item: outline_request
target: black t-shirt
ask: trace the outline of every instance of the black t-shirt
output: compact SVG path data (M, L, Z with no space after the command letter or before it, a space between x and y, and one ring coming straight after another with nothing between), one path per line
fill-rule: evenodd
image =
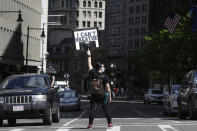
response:
M100 73L94 69L93 69L89 71L89 75L91 79L91 80L96 79L100 78L99 77L103 80L102 81L103 86L107 85L106 84L106 83L110 83L110 79L109 79L108 75L104 74L105 73Z

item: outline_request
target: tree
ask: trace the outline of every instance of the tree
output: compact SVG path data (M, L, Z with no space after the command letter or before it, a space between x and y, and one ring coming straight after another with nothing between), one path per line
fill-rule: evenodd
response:
M173 34L170 34L168 30L164 29L160 30L145 37L146 42L146 46L142 49L138 51L136 51L135 55L129 59L129 65L133 65L138 68L135 68L135 71L131 71L137 76L135 77L141 77L134 72L138 71L136 72L142 72L139 74L146 74L147 77L151 78L155 77L159 77L163 79L168 81L169 85L170 83L170 79L173 78L175 83L179 83L185 73L197 67L197 36L196 38L197 33L196 32L192 32L191 27L191 19L190 15L187 14L186 16L182 17Z

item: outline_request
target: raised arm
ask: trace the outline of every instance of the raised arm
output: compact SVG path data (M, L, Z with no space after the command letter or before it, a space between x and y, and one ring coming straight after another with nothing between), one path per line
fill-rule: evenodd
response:
M91 61L91 53L89 49L87 51L88 60L87 58L88 62L88 70L94 69L93 68Z

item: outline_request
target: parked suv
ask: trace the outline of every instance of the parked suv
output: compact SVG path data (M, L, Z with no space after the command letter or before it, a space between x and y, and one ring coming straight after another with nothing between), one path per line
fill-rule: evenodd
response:
M189 72L184 76L184 77L181 83L181 86L178 97L178 115L180 119L184 119L186 116L190 116L191 119L197 119L197 70L193 70Z
M11 76L4 80L1 85L0 88L0 125L2 125L4 119L7 119L9 125L15 125L16 123L16 119L40 118L42 118L44 124L49 124L51 126L52 122L57 123L60 121L60 115L59 106L60 100L58 92L58 88L51 88L50 85L50 80L48 75L32 74L26 74L24 75L17 75Z

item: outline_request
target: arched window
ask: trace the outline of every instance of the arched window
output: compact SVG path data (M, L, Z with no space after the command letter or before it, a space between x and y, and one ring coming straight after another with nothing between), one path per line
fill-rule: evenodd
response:
M95 0L94 7L97 8L98 6L98 4Z
M91 1L88 1L88 7L91 7Z
M86 7L86 1L84 0L83 3L83 7Z
M99 2L99 8L102 8L102 2Z

